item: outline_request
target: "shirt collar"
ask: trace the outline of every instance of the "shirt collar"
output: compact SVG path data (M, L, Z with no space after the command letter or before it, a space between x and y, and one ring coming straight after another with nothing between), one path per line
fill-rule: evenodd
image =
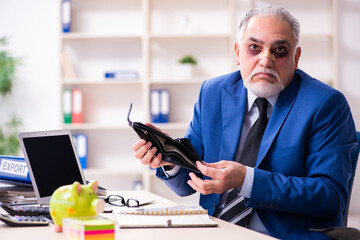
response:
M258 98L255 94L248 90L247 93L247 101L248 103L247 108L248 112L250 111L256 99L257 98ZM276 95L266 98L270 104L272 109L273 107L274 109L274 107L277 101L279 94L276 94Z

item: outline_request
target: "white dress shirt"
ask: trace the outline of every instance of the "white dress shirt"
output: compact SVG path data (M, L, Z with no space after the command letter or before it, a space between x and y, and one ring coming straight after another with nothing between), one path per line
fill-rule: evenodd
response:
M257 97L252 92L248 91L247 100L247 112L246 112L242 131L239 146L241 152L243 147L245 140L251 127L259 117L259 112L258 107L254 104ZM253 184L254 174L254 168L250 167L246 167L247 169L244 181L239 195L246 198L250 198ZM248 228L261 233L268 234L267 230L265 228L256 212L257 211L253 211L248 227ZM278 95L276 95L268 98L267 99L269 103L267 109L267 115L268 119L269 119L278 97ZM220 216L224 207L225 201L230 190L225 192L223 196L220 201L218 209L214 214L215 218Z
M247 111L245 117L239 145L241 152L243 147L245 140L250 129L257 119L259 115L259 111L255 103L257 96L252 93L253 92L248 91L247 98ZM246 167L247 169L243 185L239 194L241 196L246 198L250 198L253 184L254 174L254 168L250 167ZM248 228L262 233L269 234L265 228L256 212L257 211L253 211ZM276 102L279 96L277 95L267 98L268 102L267 115L269 119ZM215 217L219 217L224 207L225 201L230 190L223 194L218 208L214 215ZM175 166L172 170L166 171L163 169L167 177L176 175L180 168L179 166Z

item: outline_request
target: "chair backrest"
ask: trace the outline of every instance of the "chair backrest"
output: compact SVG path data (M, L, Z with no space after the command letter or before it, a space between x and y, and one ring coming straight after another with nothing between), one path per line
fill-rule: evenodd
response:
M347 226L348 213L349 209L351 194L353 185L353 181L354 181L357 164L360 150L360 132L357 132L357 145L356 149L353 150L351 154L352 172L352 177L350 181L349 190L349 194L348 201L345 214L344 215L344 226Z

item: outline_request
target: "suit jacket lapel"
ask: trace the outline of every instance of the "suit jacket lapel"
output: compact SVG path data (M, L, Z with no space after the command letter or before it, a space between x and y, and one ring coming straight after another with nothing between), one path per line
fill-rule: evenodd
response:
M260 147L257 159L256 167L258 167L261 162L264 158L275 138L280 129L289 113L296 99L297 93L299 86L298 78L294 77L289 85L281 92L271 115L265 131L263 137Z
M222 107L221 111L222 119L222 124L223 132L221 146L221 150L220 154L221 160L233 160L235 156L241 134L247 103L247 92L242 83L242 81L240 81L229 89L222 89Z

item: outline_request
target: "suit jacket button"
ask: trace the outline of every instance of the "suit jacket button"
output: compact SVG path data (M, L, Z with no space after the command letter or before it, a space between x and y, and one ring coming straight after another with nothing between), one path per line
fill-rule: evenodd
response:
M258 203L259 207L264 207L264 203L262 202L260 202Z

